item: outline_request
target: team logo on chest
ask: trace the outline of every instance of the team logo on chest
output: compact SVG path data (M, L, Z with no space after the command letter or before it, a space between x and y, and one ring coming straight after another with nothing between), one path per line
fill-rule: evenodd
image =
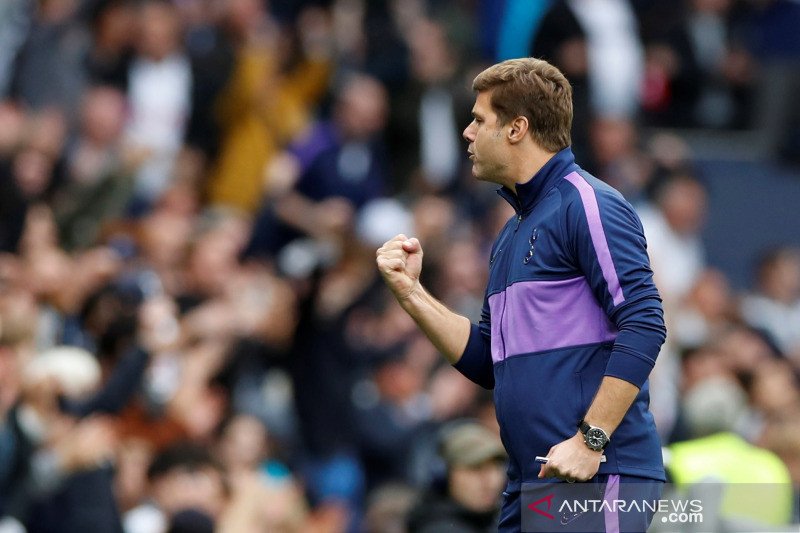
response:
M535 251L535 247L536 241L538 237L538 228L534 227L531 232L529 240L529 248L526 254L523 259L523 263L527 265L533 257Z

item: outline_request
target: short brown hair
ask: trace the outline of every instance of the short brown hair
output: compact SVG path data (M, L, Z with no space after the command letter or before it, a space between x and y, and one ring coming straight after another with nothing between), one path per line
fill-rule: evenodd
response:
M491 91L491 105L501 124L505 124L519 116L524 116L529 120L531 135L542 148L555 153L571 144L571 128L573 113L571 85L561 71L544 60L533 58L521 58L507 60L489 67L476 76L473 82L473 90L478 92Z

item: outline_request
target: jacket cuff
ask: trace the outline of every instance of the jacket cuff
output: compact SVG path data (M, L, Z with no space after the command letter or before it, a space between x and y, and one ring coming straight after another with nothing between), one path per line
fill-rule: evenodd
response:
M489 389L494 389L494 376L489 343L484 337L478 325L472 323L468 341L464 351L459 359L453 366L458 371L470 380L484 388Z
M648 360L633 352L623 348L615 348L610 357L606 368L605 375L618 378L626 381L641 389L648 378L651 371L654 365L654 361Z

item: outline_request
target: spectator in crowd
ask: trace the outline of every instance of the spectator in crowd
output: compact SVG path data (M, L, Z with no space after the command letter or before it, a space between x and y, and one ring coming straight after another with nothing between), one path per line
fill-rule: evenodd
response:
M98 241L105 221L119 218L123 215L132 196L133 186L130 166L126 162L122 144L122 130L125 122L126 102L124 95L115 88L99 86L86 90L81 115L81 130L78 138L71 143L66 160L65 183L53 201L54 211L62 243L66 249L85 248Z
M632 203L640 203L651 178L650 158L637 144L640 140L637 126L631 118L606 116L594 118L589 127L589 140L593 162L601 179L615 187Z
M7 252L15 252L23 231L27 208L29 203L22 193L16 181L13 177L13 157L22 142L27 117L21 108L9 101L2 101L0 105L0 147L0 251Z
M745 47L750 17L743 2L736 3L729 0L694 0L686 3L685 11L674 10L671 14L651 5L641 16L646 19L644 36L647 46L645 85L643 107L650 123L682 127L688 126L718 128L742 127L752 122L748 115L754 82L752 57Z
M752 445L736 432L736 426L741 426L741 416L746 405L746 396L736 382L722 377L706 379L693 386L684 400L684 407L693 438L672 444L668 449L666 465L673 482L713 508L710 512L714 530L775 528L788 530L792 518L793 492L789 470L776 454L768 450ZM744 463L752 467L746 471L737 467ZM752 484L759 484L755 490Z
M458 532L485 532L497 530L498 496L505 482L504 469L507 456L499 440L498 436L476 422L467 422L452 428L443 435L441 446L441 456L445 464L444 479L437 480L441 484L423 495L410 513L408 523L409 533Z
M280 25L271 16L264 3L256 0L234 0L225 3L222 21L224 35L234 46L236 58L229 81L214 103L221 132L220 151L212 167L208 185L209 202L253 212L258 208L264 186L266 164L308 125L311 111L326 89L330 70L328 32L328 22L324 13L308 10L304 19L306 26L299 29L302 47L298 52L303 59L292 66Z
M679 173L663 180L656 190L653 209L642 210L642 221L649 244L649 251L655 274L656 283L660 291L664 293L665 307L677 305L686 295L702 272L705 265L705 249L699 235L706 215L706 192L701 183L691 174Z
M676 314L672 330L674 337L672 344L681 349L698 347L717 338L726 330L730 328L739 321L735 298L729 283L723 273L714 269L707 269L698 276L697 280L688 293L685 301Z
M800 78L797 67L800 60L800 40L790 28L796 27L800 20L800 6L790 0L778 0L758 1L747 2L751 9L746 18L750 22L748 36L748 50L757 58L758 78L758 99L755 106L754 126L758 129L767 153L771 156L778 156L797 165L800 143L800 109L792 97L800 86Z
M780 356L774 344L760 332L739 323L725 330L711 340L711 344L719 349L724 356L724 362L726 369L735 375L742 383L748 383L761 366L766 365Z
M800 426L795 415L788 419L779 419L768 422L762 434L759 439L758 444L774 452L785 463L789 470L794 490L794 500L795 504L792 524L800 523L800 511L796 503L800 495Z
M153 497L153 503L129 511L125 517L125 533L145 533L155 531L214 531L214 523L222 513L228 493L228 488L225 469L212 455L209 450L201 446L187 443L177 443L156 456L148 468L147 475Z
M424 435L434 415L429 397L425 388L428 368L413 359L420 358L410 351L421 347L400 345L373 363L375 367L369 380L359 385L364 388L356 401L356 420L362 460L367 476L368 487L372 488L385 482L408 479L413 443Z
M29 529L77 531L87 527L100 527L109 531L121 531L118 512L111 491L112 471L110 465L114 454L115 436L110 419L100 417L81 419L66 413L59 401L78 401L98 386L100 375L99 365L91 354L76 348L60 347L41 354L24 364L19 400L7 417L14 447L13 460L5 465L12 473L3 512Z
M589 156L588 126L592 116L590 100L589 62L586 33L568 2L552 2L544 13L543 18L531 44L529 55L547 60L564 72L573 86L574 114L575 118L572 128L573 140L577 157L584 159Z
M129 0L111 0L100 2L90 2L95 6L90 14L91 46L88 51L86 60L87 76L91 85L109 86L124 92L128 87L129 66L132 60L137 22L135 4Z
M353 227L357 210L368 202L385 194L389 181L389 166L382 137L387 117L387 95L382 83L371 77L359 74L346 78L336 94L332 120L317 122L306 135L299 139L281 159L281 164L272 169L276 177L289 186L277 186L272 192L278 201L269 202L258 218L248 252L255 255L274 255L291 240L301 236L308 236L323 242L328 241L338 248L343 243L343 239Z
M390 108L390 117L387 133L387 141L393 148L393 188L397 191L441 191L455 186L462 171L463 163L460 147L461 141L460 137L461 125L469 121L464 111L469 108L471 97L461 76L461 60L458 52L449 41L446 28L442 23L430 20L420 19L409 29L407 40L410 51L410 79L407 85L393 96ZM400 182L400 178L410 179L410 183Z
M13 65L17 52L24 43L31 21L30 12L30 6L26 0L9 0L0 7L0 41L4 45L0 49L0 99L4 99L8 95L12 81Z
M800 378L791 365L783 360L771 360L757 367L753 374L752 381L749 385L750 398L753 408L757 410L762 417L767 420L787 420L800 406Z
M399 484L387 484L373 490L367 502L364 521L364 532L369 533L402 533L407 531L406 524L406 518L417 496L415 490L407 485Z
M572 0L567 2L585 33L588 67L591 110L595 116L606 117L633 117L638 110L643 67L643 51L638 29L638 22L630 2L623 0L605 0L598 2L583 0Z
M89 44L88 33L80 22L82 18L79 3L71 0L50 0L33 4L29 30L25 41L17 54L11 93L23 104L37 110L44 110L53 106L66 114L78 108L86 78L86 72L83 63ZM21 23L18 13L17 24Z
M751 326L762 329L769 335L785 355L792 357L796 360L800 355L800 252L792 248L779 248L765 254L760 260L757 269L756 292L745 297L742 303L742 310L744 317Z
M189 115L192 78L190 64L183 47L183 29L174 6L170 3L159 0L148 0L138 8L136 50L129 69L127 90L130 109L125 135L125 139L137 167L135 179L136 210L147 209L172 183L174 176L174 165L183 140L187 119Z

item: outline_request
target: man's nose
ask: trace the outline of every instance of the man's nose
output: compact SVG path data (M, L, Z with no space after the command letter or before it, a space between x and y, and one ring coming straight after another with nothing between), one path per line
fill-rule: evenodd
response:
M462 134L463 138L469 142L472 142L473 138L472 129L472 123L470 123L464 130Z

